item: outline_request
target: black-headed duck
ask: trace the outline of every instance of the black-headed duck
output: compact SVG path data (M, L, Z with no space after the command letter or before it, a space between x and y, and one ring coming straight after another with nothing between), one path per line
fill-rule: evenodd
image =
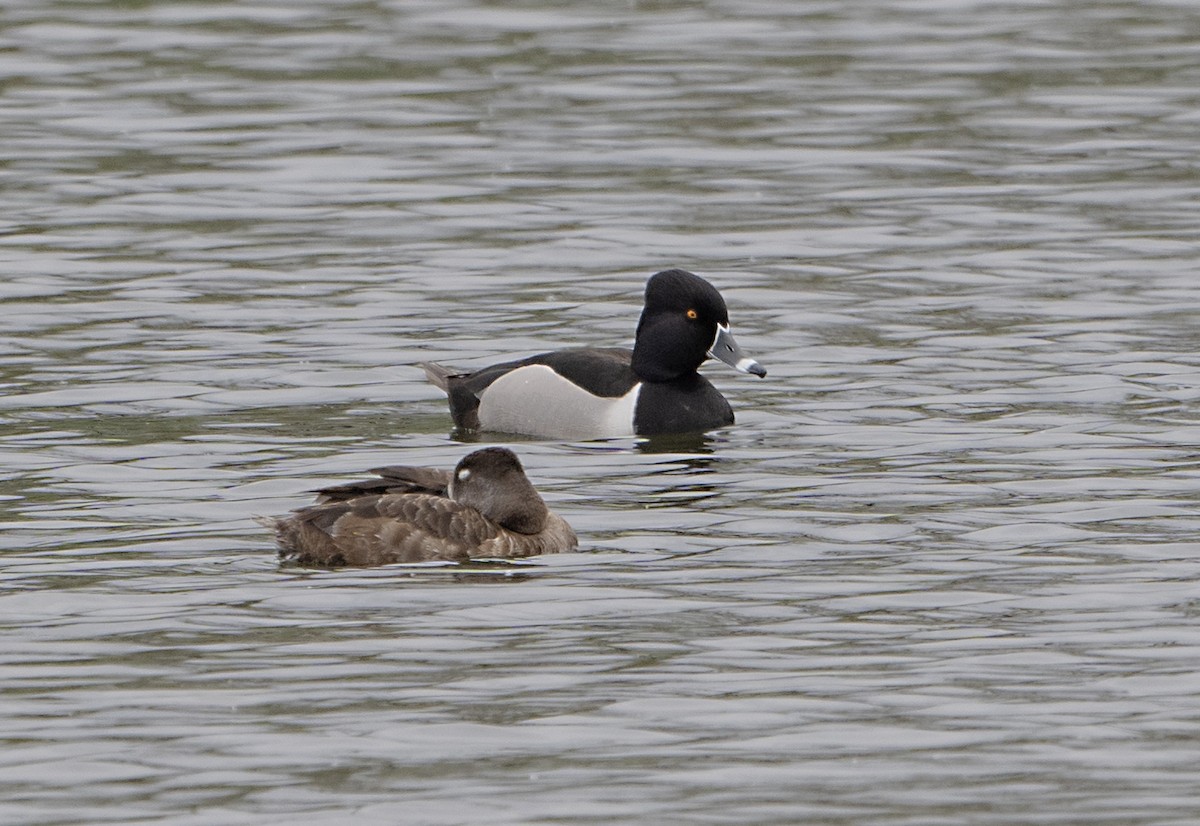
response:
M696 369L712 356L740 370L764 378L766 370L742 352L731 334L727 307L720 293L704 279L684 270L672 269L653 274L646 286L644 307L637 326L634 348L574 348L545 353L484 368L471 373L456 373L435 363L421 364L430 380L447 393L454 424L461 429L506 432L554 438L582 439L698 432L732 424L735 416L725 397Z

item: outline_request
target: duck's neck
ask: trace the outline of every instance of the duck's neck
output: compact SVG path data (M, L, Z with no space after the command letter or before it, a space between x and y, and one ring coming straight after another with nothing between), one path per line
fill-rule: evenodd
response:
M474 508L490 520L509 530L524 534L535 534L542 530L549 516L549 510L544 501L530 482L523 476L506 478L503 483L492 486L471 487L463 493L453 497L457 500Z
M704 360L703 354L697 361L694 349L680 346L681 342L672 338L666 326L649 323L643 317L638 326L631 364L634 373L642 380L648 382L668 382L694 375Z

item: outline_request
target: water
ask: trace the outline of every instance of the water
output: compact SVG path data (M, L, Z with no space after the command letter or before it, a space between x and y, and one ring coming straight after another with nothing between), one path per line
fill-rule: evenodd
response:
M526 3L13 3L0 12L1 231L0 628L0 819L5 823L423 823L1195 824L1200 815L1200 643L1196 229L1197 13L1189 4L888 2ZM452 438L444 400L411 365L429 358L464 367L568 344L627 344L646 276L670 265L700 271L725 292L740 343L771 371L763 382L710 367L740 422L702 440L516 443L533 479L581 535L581 552L515 566L425 566L326 572L279 567L253 518L303 504L309 489L387 462L449 466L470 447Z

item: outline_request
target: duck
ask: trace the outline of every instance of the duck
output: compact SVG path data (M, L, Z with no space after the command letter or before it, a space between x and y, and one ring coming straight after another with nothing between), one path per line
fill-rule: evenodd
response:
M519 558L574 550L578 544L576 534L564 519L552 512L529 480L517 455L507 448L492 446L465 455L452 471L425 467L391 466L371 470L375 478L319 489L315 503L278 518L259 518L259 522L274 532L281 560L322 567L367 566L440 560L462 563L477 558Z
M740 371L764 378L767 372L757 361L744 354L732 335L726 303L718 290L701 277L682 269L667 269L649 277L633 348L572 348L543 353L465 373L431 362L419 364L430 381L447 394L453 422L460 431L493 431L548 438L594 439L702 432L734 424L735 416L727 400L697 369L712 356Z

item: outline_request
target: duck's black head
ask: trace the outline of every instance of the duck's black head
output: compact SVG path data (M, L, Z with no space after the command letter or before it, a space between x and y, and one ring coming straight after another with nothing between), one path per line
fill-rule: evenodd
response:
M742 371L765 377L766 372L757 362L743 355L729 331L728 311L724 299L712 285L695 274L679 269L669 269L651 276L646 286L644 308L638 324L632 364L634 372L643 380L659 382L669 381L693 374L708 357L714 356Z
M461 459L455 468L448 490L448 496L456 501L474 508L490 520L512 531L525 534L538 533L544 527L548 514L548 508L525 474L518 457L509 449L498 447L488 447L471 453Z

